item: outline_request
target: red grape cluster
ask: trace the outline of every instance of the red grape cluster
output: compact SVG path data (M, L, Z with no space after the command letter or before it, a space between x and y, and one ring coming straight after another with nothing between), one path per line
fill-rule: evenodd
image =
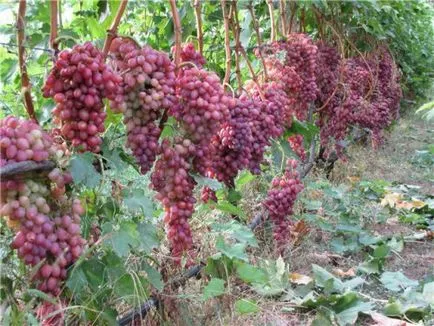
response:
M387 127L397 116L399 109L399 102L402 95L396 66L388 52L382 48L363 57L353 57L340 62L336 50L320 41L317 46L319 50L318 59L318 81L319 91L316 104L320 107L318 124L320 128L322 146L328 149L334 148L340 156L342 149L341 143L347 136L353 125L371 131L371 136L374 147L381 143L383 129Z
M82 45L76 45L70 50L65 50L59 53L58 57L43 87L43 96L52 97L56 103L56 107L52 112L55 117L54 121L60 125L60 131L63 137L70 141L73 146L83 151L99 152L102 140L99 135L104 131L104 122L106 115L104 108L103 98L115 100L121 91L120 84L121 78L110 69L104 62L104 58L101 51L88 42Z
M69 198L65 186L72 181L71 175L55 168L45 176L41 175L38 179L1 180L0 215L6 218L8 225L17 231L11 246L18 251L18 256L28 265L39 267L33 279L41 290L58 296L62 282L66 277L67 267L75 261L80 255L85 242L80 235L80 217L84 212L79 200ZM23 160L21 156L25 155L27 161L34 161L38 162L42 159L53 159L60 158L62 152L57 149L51 138L32 121L22 120L12 117L8 117L0 121L0 129L1 163L3 167Z
M268 212L269 216L273 223L273 232L277 251L282 254L289 241L291 221L290 221L289 217L293 212L293 207L298 194L303 190L303 185L296 170L297 164L296 160L288 160L286 170L282 177L275 177L272 182L271 188L268 192L267 197L263 203L264 206Z
M61 326L65 324L64 311L64 306L63 302L58 303L54 304L48 301L44 301L37 306L36 315L42 326Z
M166 233L171 246L171 251L176 263L180 263L182 254L191 249L192 243L192 237L188 219L192 216L194 207L195 199L193 192L195 181L189 174L192 166L189 159L195 155L195 147L189 139L176 139L172 145L166 138L162 143L161 148L161 155L157 161L154 169L151 175L152 188L158 192L156 197L163 205L165 212L164 221L166 225Z
M303 144L304 140L302 135L296 134L289 136L288 139L288 140L290 147L294 152L301 160L301 161L305 161L306 159L306 154L305 149Z
M217 134L223 124L229 120L230 116L230 108L235 105L235 100L226 94L218 76L214 73L209 72L203 69L192 66L184 66L180 71L176 83L176 92L178 103L171 108L170 113L179 121L180 121L185 132L185 138L189 139L196 147L194 163L194 169L202 175L206 175L211 162L212 150L210 145L212 140Z
M293 114L300 120L306 120L309 104L316 99L317 91L316 76L317 54L317 47L312 41L310 37L305 34L298 34L294 33L289 35L286 41L274 42L268 46L262 49L270 79L277 82L281 83L290 100L291 104L285 115L288 117Z
M206 59L197 51L192 43L186 43L188 44L184 44L181 50L180 57L182 62L190 62L194 64L198 68L202 68L206 63ZM174 52L174 48L172 48L172 52Z
M201 198L202 202L207 203L211 200L212 201L217 202L218 200L215 191L210 188L206 186L202 188L201 193Z
M231 117L229 121L224 124L216 136L212 139L213 153L213 157L209 175L224 183L229 187L234 187L234 179L240 170L248 167L252 157L252 151L255 141L252 131L255 123L259 120L259 110L254 105L253 101L246 98L242 99L237 99L237 104L231 111Z
M175 78L175 68L168 56L147 46L140 48L130 40L125 38L116 38L112 43L110 48L113 68L122 76L122 84L123 94L110 104L115 112L123 112L127 131L127 145L131 150L141 168L142 173L148 172L155 160L159 150L158 140L161 132L158 123L163 111L172 107L175 100L174 96Z

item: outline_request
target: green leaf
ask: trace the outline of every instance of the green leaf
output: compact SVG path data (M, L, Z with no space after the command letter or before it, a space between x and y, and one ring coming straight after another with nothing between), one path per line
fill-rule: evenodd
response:
M224 239L224 238L220 236L217 240L216 243L216 249L218 250L229 258L231 259L236 258L244 261L248 261L248 257L245 251L246 247L246 244L244 243L227 244Z
M224 280L217 278L212 278L205 288L204 287L203 297L202 295L203 300L207 300L207 299L219 296L223 294L224 294L225 290L224 284Z
M388 316L399 316L406 312L405 311L405 310L400 302L387 303L383 310L384 314Z
M144 261L143 268L147 274L149 282L159 291L162 291L164 287L164 284L162 280L161 275L158 270L157 270L149 264L145 262Z
M213 223L211 226L212 230L218 234L227 236L242 243L255 247L259 246L258 245L256 238L252 230L245 225L238 222L234 220L229 221L231 222L225 223Z
M219 200L217 205L216 206L217 209L225 213L238 216L242 218L246 218L245 212L238 207L235 206L227 201L221 201Z
M139 235L140 248L149 254L153 249L158 247L159 245L159 238L158 238L156 226L152 224L143 222L139 224L137 228Z
M244 171L240 172L235 180L235 187L238 191L239 190L245 185L251 182L257 178L257 176L252 174L251 172L247 170L242 170Z
M146 196L144 190L136 188L137 189L125 189L122 191L123 201L124 203L132 214L143 213L147 217L152 217L154 212L152 201Z
M263 270L247 263L240 262L236 264L236 270L238 275L244 282L249 283L263 283L267 282L267 276Z
M403 273L399 272L385 272L381 275L380 279L381 283L389 290L391 291L398 292L403 290L409 287L417 287L419 283L418 282L418 281L407 278Z
M194 179L199 187L207 187L215 191L218 190L222 189L223 187L222 183L221 183L217 180L211 178L205 177L195 174L191 174Z
M318 286L326 288L334 292L340 292L344 289L344 285L342 281L326 270L319 266L315 264L312 264L312 268L314 275L315 284Z
M372 254L374 258L384 258L388 256L390 249L386 244L382 244L384 245L377 246L374 250L373 254Z
M66 282L67 287L74 293L78 293L82 292L84 288L87 284L87 279L85 274L83 270L83 266L81 265L79 266L75 266L69 276Z
M430 304L433 306L434 306L434 282L432 282L424 284L422 295L424 299L425 300Z
M26 293L32 297L42 299L43 301L47 301L53 304L57 304L56 300L51 296L39 290L35 289L27 289Z
M114 286L113 290L117 296L122 297L130 302L135 302L139 298L146 298L148 295L147 290L148 282L141 276L134 277L130 274L125 274L119 279L118 279Z
M130 253L130 247L137 247L139 244L139 233L137 229L137 225L132 222L123 222L120 226L119 230L115 231L104 241L104 243L110 245L118 256L123 257Z
M358 271L359 271L366 274L376 274L380 273L382 264L381 263L381 262L377 259L372 258L362 263L358 266Z
M86 152L87 153L73 155L70 162L70 171L75 184L82 184L89 188L93 188L98 186L102 176L98 173L93 165L93 162L95 158L92 153Z
M235 311L240 314L246 314L255 313L259 311L259 307L257 305L255 301L246 299L240 299L235 302Z
M348 309L343 310L336 315L339 325L354 325L357 320L359 313L362 312L366 314L370 312L372 310L373 306L372 304L368 302L364 302L360 300L358 300L352 304L351 307L347 308Z

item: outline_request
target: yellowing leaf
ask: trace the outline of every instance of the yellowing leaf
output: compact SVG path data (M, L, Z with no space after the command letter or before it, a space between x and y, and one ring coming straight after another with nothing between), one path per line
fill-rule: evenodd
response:
M291 282L297 284L301 285L305 285L311 282L312 280L312 278L306 275L301 274L297 273L292 273L288 275Z
M360 177L356 176L348 176L347 179L352 183L358 183L360 181Z
M335 268L333 271L335 275L336 275L343 278L346 277L354 277L356 275L355 270L354 268L351 268L346 271L343 271L343 270L339 268Z
M383 199L382 198L381 204L383 207L387 206L392 207L392 208L396 206L396 204L402 201L403 197L403 195L399 193L387 193Z
M388 317L376 312L371 312L370 314L372 319L377 323L370 325L373 326L416 326L416 324L410 323L403 320L391 318Z

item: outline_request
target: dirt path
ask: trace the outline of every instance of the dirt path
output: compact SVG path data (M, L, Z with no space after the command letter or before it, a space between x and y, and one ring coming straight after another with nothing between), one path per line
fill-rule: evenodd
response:
M338 163L334 172L336 178L344 179L348 176L358 176L364 179L370 180L381 179L391 182L420 186L422 193L434 195L434 166L430 168L419 164L412 163L412 159L415 159L417 151L426 149L428 145L434 145L434 122L428 122L412 115L404 117L393 127L391 132L386 133L385 142L377 151L373 151L369 146L353 146L349 152L349 161L346 163Z

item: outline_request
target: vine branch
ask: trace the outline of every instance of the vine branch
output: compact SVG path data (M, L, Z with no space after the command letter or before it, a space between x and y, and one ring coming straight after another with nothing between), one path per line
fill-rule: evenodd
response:
M103 48L103 53L104 57L106 57L109 51L111 43L112 43L113 39L115 39L117 35L117 31L119 24L127 5L128 1L129 0L121 0L121 2L119 6L115 17L109 30L107 30L107 35Z
M19 162L13 163L7 165L0 168L0 179L5 180L13 178L15 179L19 175L27 173L36 172L51 171L55 167L55 163L51 161L44 161L40 162L30 161L23 161Z
M224 43L225 43L226 68L225 70L224 83L229 83L230 76L231 70L231 54L230 45L229 24L229 14L226 7L226 1L228 0L221 0L221 5L223 16L224 21L225 39Z
M54 0L50 1L50 45L51 47L54 51L54 56L55 54L56 56L59 51L59 43L57 38L58 32L58 0Z
M279 0L279 7L281 23L281 33L283 37L284 35L285 37L287 28L286 25L286 19L285 15L286 9L286 4L285 0Z
M267 3L270 17L271 25L271 40L272 42L276 41L276 31L275 20L273 12L273 0L267 0Z
M181 47L182 37L182 29L178 11L176 5L176 1L174 0L170 0L170 3L173 20L174 25L175 39L175 46L174 57L175 67L176 71L178 71L180 62Z
M259 28L259 24L256 18L252 1L250 1L248 5L248 9L251 15L255 32L257 37L257 42L259 50L259 55L262 63L264 74L266 81L268 78L268 76L266 64L262 51L262 41L260 32Z
M234 19L231 24L232 31L234 36L235 36L235 57L236 75L238 86L239 91L241 92L242 87L242 83L240 67L240 51L239 53L240 45L240 31L238 28L238 13L237 8L235 0L233 3L232 1L232 9L233 7L232 14Z
M194 7L196 22L197 32L198 44L199 52L203 57L203 32L202 28L201 9L201 0L194 0Z
M25 108L28 114L31 119L38 123L31 95L31 86L29 77L27 72L27 68L25 62L25 49L24 45L25 37L25 23L24 19L26 11L26 0L22 0L19 2L19 6L16 26L17 30L18 57L20 73L21 75L21 86L24 99Z

